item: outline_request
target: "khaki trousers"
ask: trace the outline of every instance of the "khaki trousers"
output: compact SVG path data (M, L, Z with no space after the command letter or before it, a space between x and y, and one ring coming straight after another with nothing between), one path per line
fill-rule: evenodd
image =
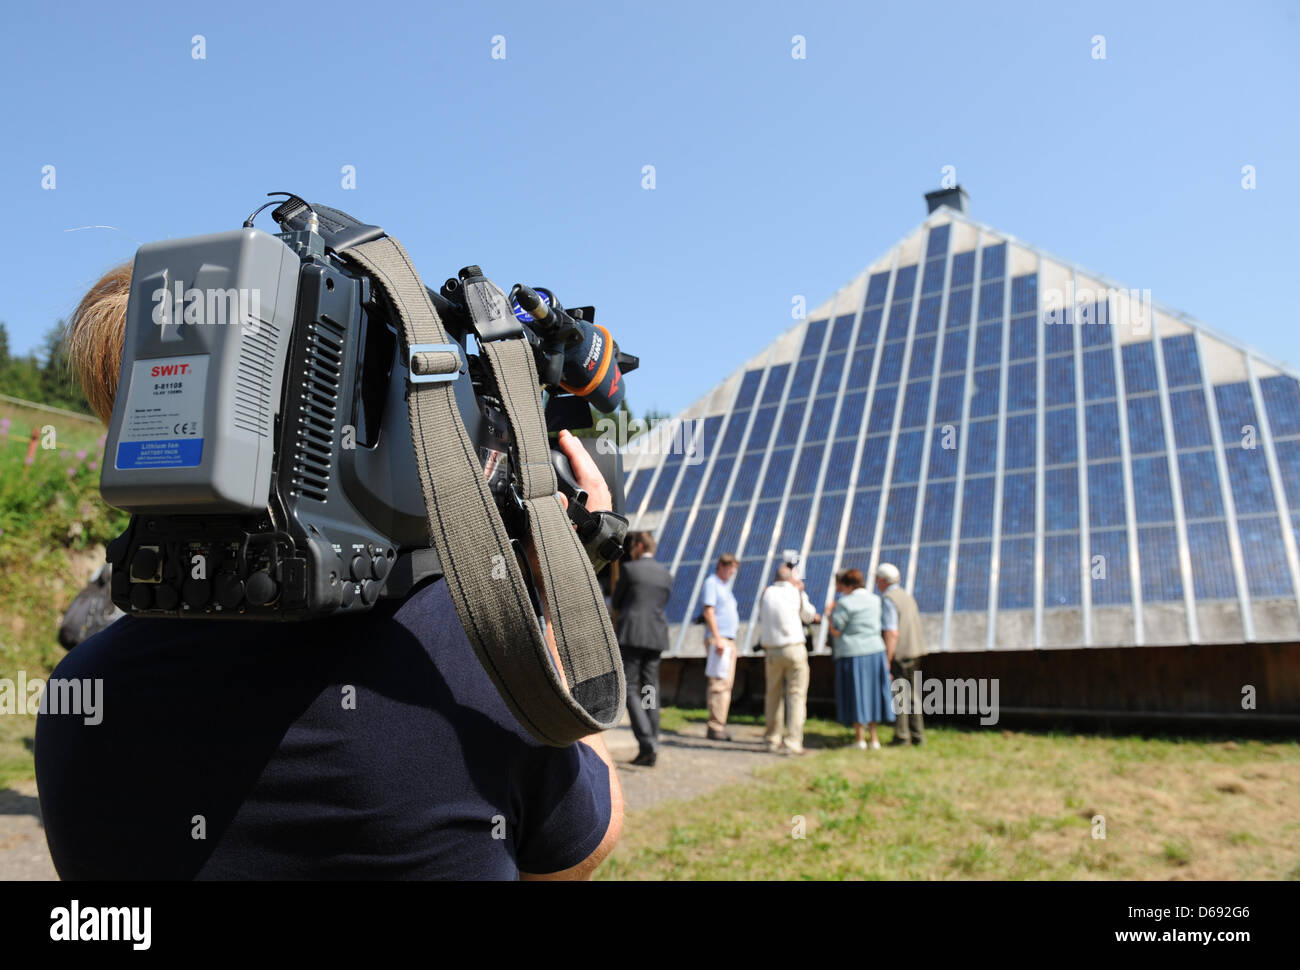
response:
M807 650L804 642L777 647L764 646L766 687L765 708L766 741L770 746L780 744L782 740L784 714L785 745L795 749L801 749L806 715L806 700L810 676Z
M729 711L737 663L736 648L734 639L720 637L719 640L725 645L730 647L730 659L727 677L709 677L707 689L708 723L708 730L720 732L724 731ZM706 648L710 651L716 650L716 644L711 644Z

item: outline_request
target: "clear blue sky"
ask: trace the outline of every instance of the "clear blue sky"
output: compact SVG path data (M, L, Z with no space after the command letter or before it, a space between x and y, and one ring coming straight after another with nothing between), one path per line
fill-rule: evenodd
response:
M1294 3L1075 4L1048 14L1040 4L693 3L229 4L6 5L0 16L0 209L7 237L0 251L0 313L19 352L34 348L47 327L70 312L89 283L143 241L235 228L270 189L288 189L383 225L406 245L431 283L474 261L500 282L548 283L569 304L594 303L624 348L644 361L628 385L633 409L680 410L789 326L792 294L818 304L917 224L944 165L955 165L976 218L1138 289L1293 365L1300 364L1298 206L1300 195L1300 16ZM340 188L342 166L356 166L356 190ZM657 188L642 189L642 165L656 165ZM56 189L41 189L43 165L56 165ZM1241 167L1255 165L1257 189L1242 189ZM806 36L806 60L790 57L794 34ZM1106 60L1092 59L1093 35L1105 35ZM205 36L206 60L191 58L193 35ZM492 36L506 37L506 59L492 59Z

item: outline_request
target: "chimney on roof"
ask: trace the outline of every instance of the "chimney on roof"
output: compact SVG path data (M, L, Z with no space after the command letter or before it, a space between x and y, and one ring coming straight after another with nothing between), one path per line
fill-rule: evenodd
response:
M945 188L925 193L928 209L928 213L932 213L941 206L947 206L961 213L967 213L969 205L969 196L961 186L957 185L951 188Z

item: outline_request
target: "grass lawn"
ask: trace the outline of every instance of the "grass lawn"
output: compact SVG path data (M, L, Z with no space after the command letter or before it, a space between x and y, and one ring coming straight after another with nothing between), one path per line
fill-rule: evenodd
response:
M932 728L924 748L863 751L843 747L851 733L835 723L811 720L806 740L811 753L760 769L753 783L721 789L689 801L664 803L627 816L622 841L597 876L606 879L1300 879L1300 745L1294 742L1040 733ZM704 712L668 709L661 718L665 732L704 718Z

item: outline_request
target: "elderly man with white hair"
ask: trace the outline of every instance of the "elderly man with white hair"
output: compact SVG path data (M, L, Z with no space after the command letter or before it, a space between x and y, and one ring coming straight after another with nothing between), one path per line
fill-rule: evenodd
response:
M882 613L881 628L888 662L895 678L910 681L926 651L919 611L914 597L900 585L901 576L898 567L890 563L881 563L876 572L876 585L882 597ZM894 737L890 746L919 745L924 744L924 725L919 699L915 699L897 714Z

